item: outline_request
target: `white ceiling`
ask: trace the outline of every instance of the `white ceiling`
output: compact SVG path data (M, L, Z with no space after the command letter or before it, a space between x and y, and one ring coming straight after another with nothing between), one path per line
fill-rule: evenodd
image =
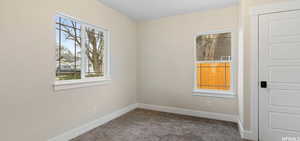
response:
M142 20L155 19L161 17L169 16L186 13L197 11L206 10L208 9L224 7L238 3L239 0L98 0L101 2L123 13L136 20Z

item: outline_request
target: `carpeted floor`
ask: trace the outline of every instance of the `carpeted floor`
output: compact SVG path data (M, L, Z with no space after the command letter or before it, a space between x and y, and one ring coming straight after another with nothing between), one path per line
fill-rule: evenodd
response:
M206 119L187 116L172 114L140 109L137 109L129 113L102 126L96 128L70 141L243 141L240 137L237 126L235 123Z

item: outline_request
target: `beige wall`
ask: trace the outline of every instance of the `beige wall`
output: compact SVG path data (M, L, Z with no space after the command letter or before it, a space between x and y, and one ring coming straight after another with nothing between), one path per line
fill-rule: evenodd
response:
M193 73L194 37L199 33L227 29L233 29L237 30L238 24L238 6L232 6L230 7L221 9L217 9L201 12L175 16L158 19L159 20L146 21L138 23L138 102L142 103L191 109L196 110L229 114L237 115L238 111L237 98L222 98L198 96L192 96L193 84Z
M49 1L31 0L22 1L12 0L0 0L0 39L1 43L0 52L0 109L1 113L0 120L0 140L19 141L42 141L76 127L127 105L135 103L137 98L140 103L152 104L228 114L238 114L238 99L192 96L193 78L193 59L194 35L201 32L226 29L237 29L240 25L241 37L245 41L240 43L244 48L244 93L240 97L240 113L246 129L250 129L251 125L250 100L251 95L250 86L250 69L251 57L247 52L251 51L250 36L250 20L249 9L254 6L286 0L241 0L240 7L235 6L226 8L169 17L138 23L136 33L136 24L125 16L103 5L96 0L53 0ZM98 25L108 28L112 34L111 42L112 60L112 84L55 92L52 86L55 79L55 63L54 58L55 52L55 35L53 18L56 12L61 12L92 24ZM241 18L238 23L238 13ZM136 73L138 82L136 88ZM136 89L139 93L136 98ZM136 59L138 67L136 69Z
M240 5L241 10L240 15L240 25L243 38L244 58L244 85L243 106L243 114L244 128L247 130L251 128L251 98L250 81L251 73L254 73L250 71L251 69L251 61L252 59L249 53L250 51L251 53L251 34L250 15L249 13L251 8L257 6L265 4L276 3L276 2L289 1L287 0L241 0Z
M101 116L131 104L136 103L136 24L125 16L101 4L96 0L7 0L0 0L0 38L1 42L0 53L0 62L1 66L0 73L0 141L44 141L63 132L93 120ZM55 79L55 63L54 59L55 51L55 35L53 18L56 11L62 12L92 24L98 25L107 28L111 31L112 77L112 83L110 84L85 88L54 92L52 86Z

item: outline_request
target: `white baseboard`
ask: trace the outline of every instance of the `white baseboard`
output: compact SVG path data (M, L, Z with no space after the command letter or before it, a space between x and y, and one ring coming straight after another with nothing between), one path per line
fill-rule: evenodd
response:
M171 107L163 106L151 105L147 104L143 104L139 103L138 106L140 108L152 110L164 112L174 113L177 114L193 116L198 117L212 119L227 121L234 122L238 123L238 117L237 115L233 115L217 113L207 112L203 111L199 111L187 109Z
M133 104L126 107L112 113L102 117L98 119L83 125L79 127L66 132L60 135L50 139L47 141L67 141L78 136L91 130L110 121L123 115L137 108L138 106L138 104Z
M238 126L240 134L243 140L244 139L245 139L253 141L257 141L258 140L254 133L253 132L249 130L245 130L241 121L239 119L238 124Z
M76 128L66 132L58 136L52 138L47 141L67 141L78 136L83 134L91 130L108 122L125 114L137 108L147 109L152 110L164 112L174 113L177 114L186 115L204 118L220 120L234 122L238 123L240 128L241 136L246 139L250 139L253 140L253 136L252 132L248 131L245 131L242 126L241 126L237 115L233 115L216 113L186 109L173 107L161 106L145 104L138 103L140 104L133 104L119 110L88 123Z

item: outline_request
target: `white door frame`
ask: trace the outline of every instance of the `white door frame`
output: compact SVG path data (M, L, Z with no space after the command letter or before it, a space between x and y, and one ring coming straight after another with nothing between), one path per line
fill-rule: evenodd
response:
M259 110L258 104L259 102L259 71L259 58L258 60L259 54L258 55L259 49L259 16L262 15L287 11L300 10L300 0L288 0L290 1L273 4L271 4L265 5L252 8L250 12L251 18L251 59L252 57L251 66L251 84L250 82L251 88L251 130L253 134L251 139L254 140L259 140L259 131L258 127L259 114L258 116Z

